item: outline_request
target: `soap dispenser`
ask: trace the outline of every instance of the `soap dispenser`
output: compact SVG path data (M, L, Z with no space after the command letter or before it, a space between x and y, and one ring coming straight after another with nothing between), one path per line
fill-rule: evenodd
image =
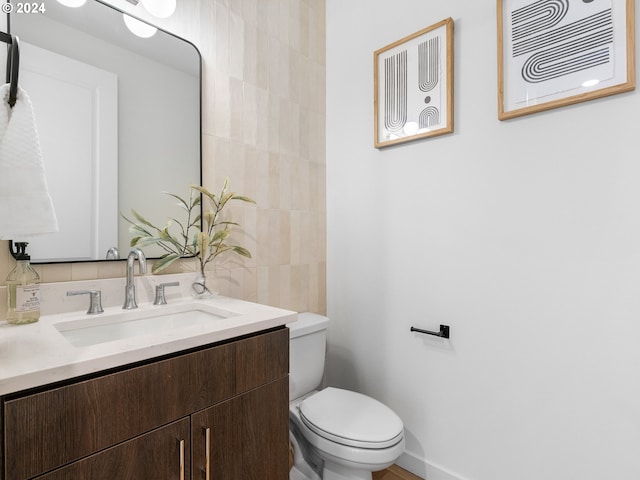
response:
M27 242L15 242L16 250L14 253L17 263L15 267L9 274L7 278L7 322L11 324L23 324L32 323L38 321L40 316L40 278L38 274L32 267L30 263L30 257L26 252Z

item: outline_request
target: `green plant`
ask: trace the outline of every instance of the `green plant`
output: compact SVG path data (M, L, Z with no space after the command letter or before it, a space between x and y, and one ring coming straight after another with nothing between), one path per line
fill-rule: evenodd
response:
M198 260L201 277L200 293L208 292L204 279L205 266L226 251L251 259L251 253L242 246L225 243L235 226L240 225L223 217L223 209L232 201L255 203L251 198L228 191L229 181L227 177L219 194L212 193L203 186L189 185L190 195L188 200L170 192L161 192L178 200L178 204L186 213L186 220L182 221L175 218L169 218L166 225L159 227L153 224L139 213L132 209L132 214L136 222L122 215L131 225L129 231L134 235L129 245L140 247L151 245L158 245L166 252L153 264L152 273L157 273L165 269L180 258L195 256ZM206 199L203 205L201 198Z

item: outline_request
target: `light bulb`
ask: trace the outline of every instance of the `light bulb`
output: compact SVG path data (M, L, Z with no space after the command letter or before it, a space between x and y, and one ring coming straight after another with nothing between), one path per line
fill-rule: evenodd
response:
M86 3L86 0L57 0L59 3L65 6L75 8L80 7Z
M152 36L156 33L157 30L158 29L150 25L134 18L128 15L123 13L124 22L128 29L134 34L139 37L144 38L148 38Z
M176 0L141 0L142 4L147 11L156 17L161 18L166 18L171 16L175 12L176 6Z

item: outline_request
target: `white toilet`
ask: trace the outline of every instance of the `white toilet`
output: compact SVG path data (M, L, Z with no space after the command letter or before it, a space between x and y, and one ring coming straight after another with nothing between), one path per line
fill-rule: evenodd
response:
M328 318L310 313L300 313L297 321L288 325L290 329L290 422L295 455L291 480L302 478L332 480L372 480L372 472L382 470L392 464L403 453L405 444L402 420L389 408L373 398L355 392L331 387L318 391L324 371Z

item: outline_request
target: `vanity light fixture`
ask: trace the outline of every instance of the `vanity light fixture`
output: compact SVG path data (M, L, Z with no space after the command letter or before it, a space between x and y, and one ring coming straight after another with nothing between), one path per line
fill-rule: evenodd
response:
M143 38L149 38L157 32L157 28L156 28L151 25L136 19L130 16L123 12L123 19L125 24L130 31L137 36Z
M165 18L169 17L175 12L176 6L176 0L126 0L130 3L136 6L140 4L152 15L158 18ZM148 38L154 35L157 30L156 28L152 26L123 13L123 17L125 24L130 31L141 38Z
M135 6L140 4L152 15L158 18L168 18L176 11L176 0L125 0ZM148 38L154 35L158 29L123 12L123 20L128 29L137 36L143 38ZM75 8L80 7L85 4L87 0L56 0L62 5Z
M75 8L80 7L86 3L86 0L57 0L59 3L65 6Z

